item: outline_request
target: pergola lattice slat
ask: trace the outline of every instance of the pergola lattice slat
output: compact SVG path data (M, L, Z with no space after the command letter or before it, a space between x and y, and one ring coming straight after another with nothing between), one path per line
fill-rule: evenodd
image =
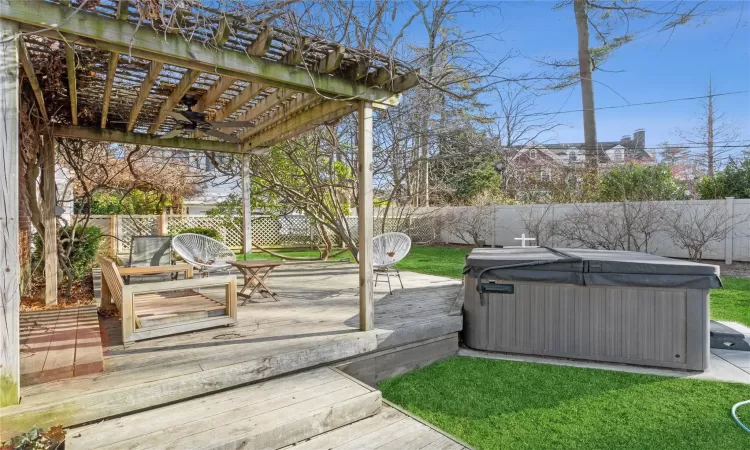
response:
M129 120L127 126L127 131L132 131L135 125L141 110L141 109L149 96L152 88L158 77L164 65L162 62L152 62L148 72L139 90L139 92L133 105L129 116Z
M230 50L217 51L200 42L189 41L180 36L156 33L146 27L83 11L43 1L26 2L0 3L0 17L38 28L54 28L59 39L59 32L73 39L80 38L76 43L111 51L116 51L147 59L211 73L233 76L246 81L263 83L289 88L303 92L322 93L347 99L357 99L392 105L399 103L393 92L360 84L340 78L317 74L304 70L291 70L284 64Z
M200 75L201 71L190 69L185 73L183 77L162 105L155 120L151 124L148 130L148 132L152 134L157 131L175 105L180 101Z
M49 121L43 94L38 82L35 71L30 59L26 45L23 39L19 39L18 44L19 60L26 74L33 91L42 116L45 121Z
M100 121L101 128L105 128L108 119L108 115L114 81L119 61L119 53L115 52L110 52L107 67L107 76L102 105L102 113ZM119 0L115 16L119 20L126 20L128 13L128 6L129 2L126 0Z

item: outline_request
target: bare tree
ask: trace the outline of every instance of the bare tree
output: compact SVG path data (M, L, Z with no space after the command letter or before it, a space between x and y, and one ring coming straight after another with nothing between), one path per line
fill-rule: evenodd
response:
M694 261L700 261L707 247L712 243L723 242L731 228L735 217L729 217L723 203L718 201L710 201L708 202L686 202L669 208L666 212L664 221L666 229L675 245L687 251L690 259Z
M527 208L523 208L520 214L520 218L524 225L527 232L536 239L536 244L540 246L545 246L550 245L552 239L559 234L559 222L554 219L554 207L551 203L544 205L533 205Z
M447 208L441 215L443 229L451 236L469 245L480 245L492 236L492 208L484 206L473 206L471 207L455 207Z
M540 115L537 103L538 93L526 87L516 83L509 83L495 89L496 102L499 112L490 131L503 147L507 149L514 147L523 147L532 143L540 143L540 138L564 124L555 119L554 115Z
M610 203L575 205L573 210L562 217L559 221L557 230L560 237L570 244L595 249L620 250L630 251L649 252L653 253L657 250L653 244L654 235L665 229L664 216L664 209L659 202L622 202L620 203Z
M698 148L690 153L696 163L705 170L708 176L713 176L716 170L721 167L722 160L736 147L735 143L741 135L739 122L728 119L725 113L720 111L717 107L715 98L716 92L710 77L706 93L706 98L701 101L702 112L697 118L697 122L692 129L678 130L679 137L686 143Z

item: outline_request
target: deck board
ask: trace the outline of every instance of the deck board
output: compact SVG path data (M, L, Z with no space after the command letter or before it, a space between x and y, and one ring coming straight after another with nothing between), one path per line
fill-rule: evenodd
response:
M323 427L323 432L333 428L343 420L360 420L379 411L380 394L331 369L321 368L213 395L151 410L72 430L68 444L71 449L202 448L277 448L296 441L298 436L309 437L318 434L317 426Z
M391 407L384 405L380 413L376 415L329 432L319 435L311 439L284 448L283 450L316 450L320 449L339 450L361 450L368 449L372 450L431 449L458 450L468 448L446 435Z
M393 289L393 295L388 295L387 285L375 287L375 330L366 332L358 331L358 269L353 264L331 263L311 265L287 264L269 276L269 286L279 294L280 302L246 304L238 308L238 323L234 326L202 330L174 336L166 336L122 345L118 318L108 318L101 321L105 371L101 373L32 386L22 386L22 404L0 410L3 422L26 429L29 421L41 426L47 422L62 423L67 426L121 414L253 382L318 365L330 364L366 353L454 333L462 328L462 317L448 315L461 285L459 281L434 276L402 272L405 289ZM220 288L205 288L200 293L221 302L224 291Z
M94 374L102 371L104 366L98 318L95 305L75 308L22 312L20 320L21 362L21 385L31 386L72 377Z

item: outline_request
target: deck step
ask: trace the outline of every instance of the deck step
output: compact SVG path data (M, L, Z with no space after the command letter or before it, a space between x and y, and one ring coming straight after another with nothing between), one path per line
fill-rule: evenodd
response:
M99 388L92 392L87 392L93 381L85 377L42 385L45 389L37 395L22 398L21 404L0 409L0 440L7 439L35 426L48 427L58 424L69 427L158 407L228 389L237 388L248 384L353 357L374 350L376 345L374 332L332 337L313 347L304 342L298 343L292 342L276 346L276 353L270 356L266 350L257 354L246 354L240 346L231 356L237 361L232 365L212 368L208 367L183 373L178 370L174 375L147 382L127 384L123 386L116 384L121 377L109 381L108 373L94 375L100 378L95 385ZM57 397L57 390L70 394Z
M67 449L176 449L189 448L212 449L277 449L348 425L379 413L382 404L380 392L354 380L331 368L320 368L264 382L158 408L91 425L68 430Z
M459 450L468 448L453 438L385 404L379 413L363 420L350 424L284 448L284 450L316 450L320 449L339 450L399 450L403 449L444 450Z

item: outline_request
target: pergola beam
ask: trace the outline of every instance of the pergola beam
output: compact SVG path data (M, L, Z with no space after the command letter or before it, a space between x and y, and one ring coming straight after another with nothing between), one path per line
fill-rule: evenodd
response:
M321 102L321 98L310 94L302 94L283 104L274 114L263 118L255 123L255 127L246 129L237 135L242 142L269 129L274 125L315 104Z
M243 149L248 150L259 147L266 147L272 145L277 142L293 137L309 130L320 124L338 119L356 110L356 105L351 103L338 101L326 101L293 117L251 137L243 143Z
M132 131L134 127L141 109L149 96L152 88L155 83L156 82L164 64L160 62L151 62L148 72L140 88L137 96L131 109L127 126L127 131Z
M339 45L332 51L328 53L325 57L318 61L314 69L318 73L325 74L330 73L338 69L341 65L344 56L345 50L344 46Z
M73 125L78 125L77 110L77 96L75 64L75 52L71 43L65 41L66 66L67 70L69 99L71 108L71 121ZM60 0L61 6L67 7L71 7L71 0Z
M147 27L48 2L0 2L0 17L31 26L32 32L59 39L61 34L68 39L74 39L77 45L93 46L100 49L125 53L137 57L211 73L231 76L251 82L257 82L304 92L320 93L349 99L353 98L391 105L398 105L398 97L393 93L381 88L375 88L340 78L297 70L290 70L289 66L259 57L228 49L210 48L201 42L187 40L182 36L159 33Z
M198 101L193 110L200 112L204 111L215 103L234 83L236 79L222 75Z
M119 63L119 54L116 52L111 52L109 56L107 70L107 77L104 90L100 125L102 129L106 127L111 95L115 76L118 63Z
M128 144L143 145L158 147L225 153L243 153L240 145L220 141L184 138L171 138L163 139L150 134L127 132L108 129L81 127L62 125L55 125L52 130L55 137L81 139Z
M284 89L278 89L270 94L269 94L252 107L246 111L237 118L238 121L252 121L273 108L287 100L295 94L295 92Z
M49 120L42 91L39 84L24 41L21 37L18 40L18 56L21 64L29 80L30 85L34 93L42 117L47 123Z
M252 83L251 85L247 86L238 94L233 98L221 109L216 112L213 119L215 121L222 121L227 118L240 108L258 95L262 91L268 87L259 83Z
M180 101L200 75L201 73L199 70L189 69L183 76L168 97L161 106L156 118L152 122L148 130L148 132L152 134L157 131L175 105Z
M302 62L303 58L303 54L307 47L308 43L308 38L302 38L298 45L289 50L286 54L284 54L280 61L283 65L297 66Z
M217 28L217 30L213 38L213 44L218 47L221 47L229 39L231 32L231 20L226 18L227 17L222 17Z
M259 57L265 55L268 51L272 42L273 30L271 27L267 26L261 30L256 38L248 47L246 52L248 55L255 56Z
M73 125L77 125L78 121L77 114L77 95L75 61L75 52L72 45L65 43L66 64L68 81L68 89L71 111L71 121Z
M109 111L110 102L112 90L120 55L116 52L110 52L107 69L107 77L103 96L102 113L100 124L101 128L105 128L107 123L107 118ZM127 20L129 0L120 0L115 15L118 20Z

